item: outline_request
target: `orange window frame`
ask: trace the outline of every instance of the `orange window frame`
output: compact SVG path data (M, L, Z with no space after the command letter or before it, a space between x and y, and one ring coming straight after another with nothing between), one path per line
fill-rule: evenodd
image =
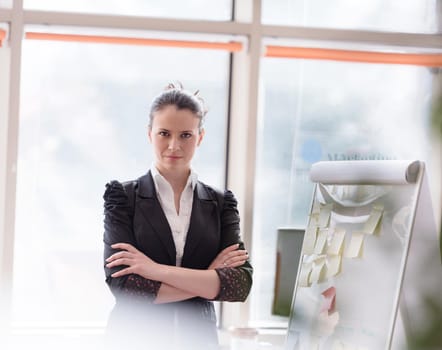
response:
M394 64L416 65L418 66L437 67L442 66L442 54L418 53L406 53L350 50L332 49L318 48L298 47L278 46L268 45L264 54L267 57L309 59L330 60L369 63Z
M4 46L3 45L3 41L5 40L6 36L6 31L2 29L0 29L0 47Z
M442 67L442 54L434 53L411 53L389 52L354 50L319 48L288 46L266 45L264 48L263 56L268 57L302 59L313 59L368 63L391 64L400 64L433 67ZM110 36L70 34L47 33L39 32L25 32L24 39L35 40L66 41L71 42L101 43L108 44L154 46L188 48L221 50L231 52L238 52L243 50L244 43L232 41L228 42L177 40L142 38ZM7 34L5 30L0 29L0 47L2 46Z

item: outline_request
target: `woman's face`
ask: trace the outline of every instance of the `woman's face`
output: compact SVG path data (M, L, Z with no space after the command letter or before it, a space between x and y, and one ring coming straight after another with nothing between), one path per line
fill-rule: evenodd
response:
M201 142L204 135L203 130L199 132L199 118L188 109L184 109L178 110L174 105L170 105L154 113L153 118L152 125L148 132L148 136L153 148L154 153L156 160L155 164L160 172L175 171L188 171L195 151Z

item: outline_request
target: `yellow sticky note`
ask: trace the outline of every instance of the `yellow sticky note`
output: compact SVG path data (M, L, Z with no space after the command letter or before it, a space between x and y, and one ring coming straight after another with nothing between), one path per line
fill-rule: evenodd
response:
M316 242L314 248L314 253L317 254L322 254L324 253L324 249L326 245L328 229L320 229L317 235Z
M352 233L352 234L350 242L346 248L344 255L344 257L350 258L354 258L361 257L362 255L362 248L365 236L364 233L356 232Z
M309 281L312 268L312 265L309 263L303 263L301 267L299 278L299 282L298 282L300 287L308 287L310 286L310 282Z
M374 206L372 210L367 221L365 223L362 231L365 233L369 234L373 234L376 228L379 224L380 223L383 212L383 207L378 206Z
M312 213L310 216L310 218L308 226L311 227L318 227L319 225L319 213Z
M315 283L319 283L325 280L325 259L318 259L313 263L313 267L312 267L309 279L309 284Z
M333 208L333 204L331 203L321 206L321 207L319 215L318 226L321 227L327 227L329 224L331 212Z
M313 204L311 213L314 214L319 214L320 212L321 207L319 202L315 201Z
M317 237L317 227L308 227L306 230L304 237L302 250L303 254L305 254L309 255L314 253L314 250Z
M327 254L332 255L339 255L342 253L342 249L345 236L345 230L341 228L336 228L333 234L330 244L327 249Z
M342 258L341 255L330 255L332 256L327 256L327 260L326 269L327 267L326 276L327 278L331 278L331 277L335 276L341 272L341 262Z

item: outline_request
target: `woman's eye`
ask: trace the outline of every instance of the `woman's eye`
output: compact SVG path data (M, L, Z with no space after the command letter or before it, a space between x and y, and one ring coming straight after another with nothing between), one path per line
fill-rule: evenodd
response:
M158 134L161 136L168 136L168 132L164 131L160 131Z
M187 138L186 139L191 137L193 135L190 133L185 133L181 134L182 139L183 138Z

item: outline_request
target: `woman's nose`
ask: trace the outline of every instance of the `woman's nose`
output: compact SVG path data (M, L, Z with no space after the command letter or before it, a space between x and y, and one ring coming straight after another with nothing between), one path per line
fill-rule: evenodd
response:
M171 137L169 143L168 149L172 151L174 151L180 148L180 144L178 139L174 137Z

